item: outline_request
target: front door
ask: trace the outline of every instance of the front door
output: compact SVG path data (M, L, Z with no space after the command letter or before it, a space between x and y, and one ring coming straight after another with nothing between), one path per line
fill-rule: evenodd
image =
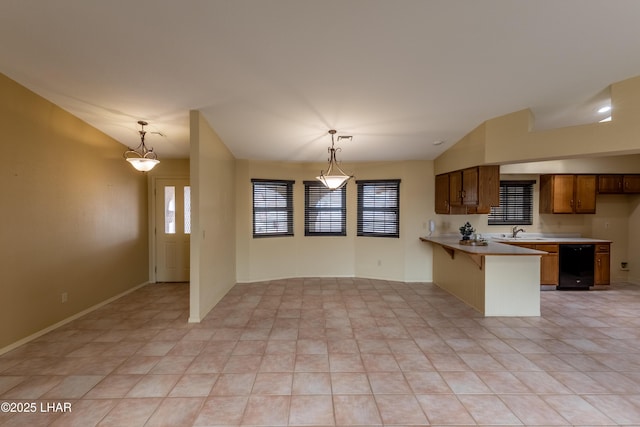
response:
M190 238L191 226L190 203L190 187L188 179L157 179L155 203L156 219L155 229L156 239L156 282L188 282L190 271Z

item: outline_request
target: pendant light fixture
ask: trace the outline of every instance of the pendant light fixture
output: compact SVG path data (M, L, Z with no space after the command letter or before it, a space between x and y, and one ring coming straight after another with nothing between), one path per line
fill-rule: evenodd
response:
M326 173L322 170L320 176L315 177L318 181L322 182L324 186L331 190L339 189L346 185L349 179L354 176L346 174L340 167L336 157L336 151L341 151L341 148L334 148L334 135L336 134L336 130L329 130L328 132L331 136L332 145L328 148L329 156L329 164ZM352 136L338 136L338 142L342 140L352 140Z
M142 126L139 132L141 138L141 142L135 150L130 148L123 154L124 158L138 171L147 172L154 168L159 162L156 154L153 150L153 148L147 148L145 144L145 138L146 132L143 127L149 124L144 121L138 121L137 123Z

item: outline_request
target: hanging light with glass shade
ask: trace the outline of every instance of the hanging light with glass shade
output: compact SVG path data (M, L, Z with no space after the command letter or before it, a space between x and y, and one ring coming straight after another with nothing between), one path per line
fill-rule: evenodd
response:
M336 152L341 150L341 148L335 148L334 145L335 144L334 137L336 130L329 130L328 132L331 136L332 145L328 148L329 156L329 164L326 172L322 171L320 175L315 178L319 181L322 182L324 186L331 190L339 189L346 185L349 179L353 177L353 175L349 175L341 169L336 158ZM342 140L352 140L353 136L338 136L338 142Z
M137 123L142 126L140 131L139 131L141 142L135 149L129 148L123 155L126 161L128 161L136 170L144 172L150 171L152 169L160 162L157 158L156 154L153 150L153 148L147 148L145 144L145 138L146 132L143 127L148 125L148 123L144 121L138 121Z

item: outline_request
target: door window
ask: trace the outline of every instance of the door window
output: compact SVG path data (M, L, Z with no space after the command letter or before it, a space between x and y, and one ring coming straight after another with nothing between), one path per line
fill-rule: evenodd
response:
M164 212L165 234L175 234L176 232L175 192L175 186L165 186L164 189Z

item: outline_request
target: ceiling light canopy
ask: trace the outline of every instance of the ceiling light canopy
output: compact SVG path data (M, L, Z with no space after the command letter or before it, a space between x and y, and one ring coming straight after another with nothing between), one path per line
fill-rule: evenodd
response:
M322 170L320 175L315 178L324 184L324 186L331 190L339 189L346 185L349 179L354 176L346 174L340 167L336 157L336 151L341 151L341 148L334 148L334 135L336 134L336 130L328 130L331 135L332 142L331 147L328 148L329 156L328 162L329 164L326 173ZM345 140L352 140L352 136L338 136L338 141Z
M150 171L152 169L160 162L157 158L156 154L153 150L153 148L147 148L145 144L145 138L146 132L143 127L149 124L144 121L138 121L137 123L142 126L140 131L139 131L141 142L135 150L130 148L124 152L123 156L136 170L144 172Z

